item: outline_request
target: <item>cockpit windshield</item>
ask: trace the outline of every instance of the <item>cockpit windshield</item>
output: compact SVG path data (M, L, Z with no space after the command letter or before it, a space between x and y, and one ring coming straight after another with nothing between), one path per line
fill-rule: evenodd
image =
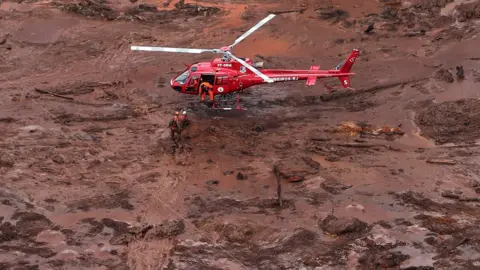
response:
M185 84L190 74L190 72L191 71L187 70L185 71L175 79L175 81L182 85Z

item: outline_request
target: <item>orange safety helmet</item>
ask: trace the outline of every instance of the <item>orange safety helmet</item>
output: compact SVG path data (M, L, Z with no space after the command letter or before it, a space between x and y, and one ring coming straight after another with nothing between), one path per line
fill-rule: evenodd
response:
M179 114L179 112L177 110L175 113L175 116L178 116Z

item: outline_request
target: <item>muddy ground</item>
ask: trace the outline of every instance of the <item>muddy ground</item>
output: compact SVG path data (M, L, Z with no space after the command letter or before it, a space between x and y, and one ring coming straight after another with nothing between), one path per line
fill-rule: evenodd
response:
M476 141L480 138L480 63L478 29L480 1L444 0L402 1L312 1L237 1L167 2L82 0L34 1L1 1L0 6L0 123L1 131L0 166L0 269L480 269L480 148ZM322 83L309 89L301 81L250 88L242 97L246 112L212 113L196 109L188 111L193 123L180 144L173 148L165 128L173 111L187 107L198 98L178 94L168 87L168 81L184 68L182 64L211 59L213 55L181 55L130 51L130 44L181 47L214 48L226 46L270 12L286 11L235 47L235 55L265 61L268 68L308 68L313 63L332 69L356 47L362 51L353 68L352 84L358 92L326 95ZM281 178L283 205L278 205L274 167Z

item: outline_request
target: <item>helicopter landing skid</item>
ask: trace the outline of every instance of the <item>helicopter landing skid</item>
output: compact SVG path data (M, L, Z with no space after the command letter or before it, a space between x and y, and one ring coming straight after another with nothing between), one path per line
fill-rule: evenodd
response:
M244 111L248 109L242 107L240 103L240 97L238 94L237 97L233 100L221 100L213 103L210 108L214 110L220 110L227 111L236 110L240 110ZM231 106L227 106L229 105L235 105L235 107Z
M334 86L330 86L325 83L324 82L324 86L325 88L327 93L330 94L337 91L341 89L346 89L350 90L355 91L355 89L350 87Z

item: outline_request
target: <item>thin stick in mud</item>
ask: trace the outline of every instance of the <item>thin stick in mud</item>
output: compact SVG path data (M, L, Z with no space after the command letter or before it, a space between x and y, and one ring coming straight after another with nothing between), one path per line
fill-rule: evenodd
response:
M277 166L274 166L274 167L273 171L276 177L277 187L277 197L279 206L282 207L283 203L282 204L281 187L281 178L279 174L279 171Z

